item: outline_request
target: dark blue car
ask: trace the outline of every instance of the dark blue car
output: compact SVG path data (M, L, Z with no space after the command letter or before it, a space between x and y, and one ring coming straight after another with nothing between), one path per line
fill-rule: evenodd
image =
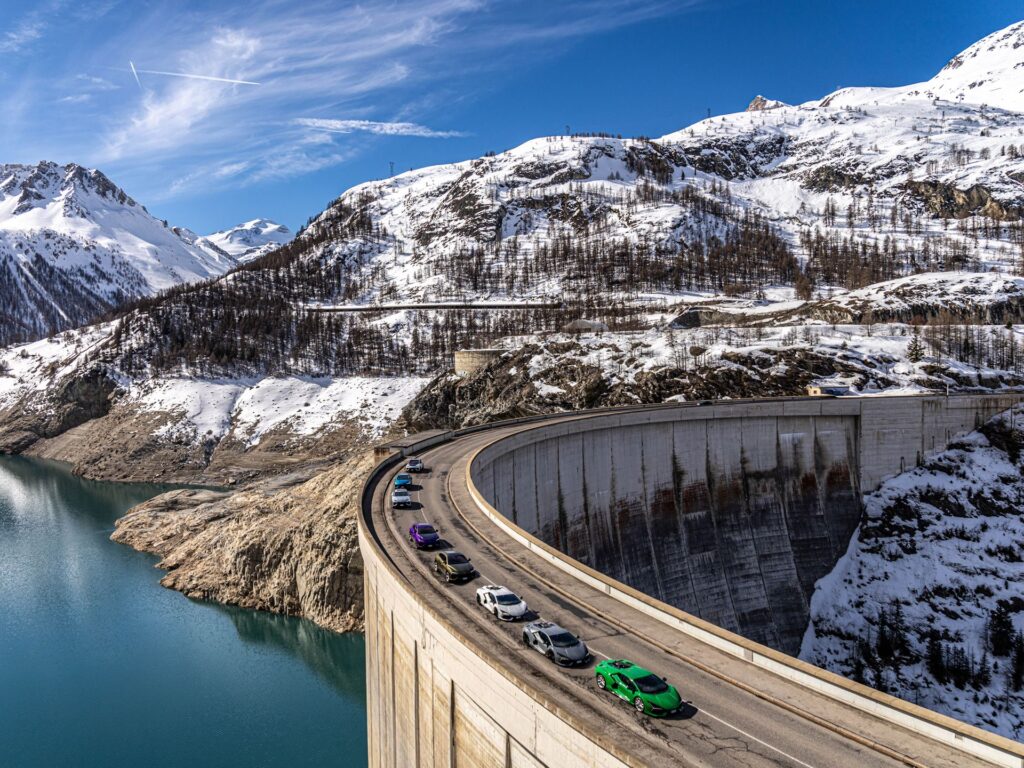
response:
M411 487L413 483L412 475L405 473L401 473L396 476L394 482L394 488Z
M410 542L418 549L429 549L438 545L442 541L438 532L430 523L414 523L409 530L409 534Z

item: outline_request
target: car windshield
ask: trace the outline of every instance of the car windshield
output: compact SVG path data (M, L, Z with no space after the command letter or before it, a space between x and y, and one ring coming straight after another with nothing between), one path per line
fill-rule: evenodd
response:
M405 474L401 474L396 478L400 481L410 481L411 479L409 475Z
M418 533L426 535L433 534L437 531L430 525L418 525L417 528Z
M408 462L409 467L419 466L422 464L421 460L415 459L413 459Z
M464 564L469 562L467 558L463 555L458 553L452 553L447 556L447 562L452 565L457 565Z
M668 690L668 686L665 681L653 674L649 674L634 681L641 691L648 694L657 694Z
M397 497L409 497L409 492L403 489L397 489L393 495Z
M559 647L570 647L575 646L578 642L577 638L567 632L550 635L550 640L553 645Z
M510 593L500 594L495 596L497 603L503 605L517 605L520 601L519 597Z

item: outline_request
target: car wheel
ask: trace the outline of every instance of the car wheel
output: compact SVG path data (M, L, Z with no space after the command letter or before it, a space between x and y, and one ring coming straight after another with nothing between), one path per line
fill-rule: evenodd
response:
M607 686L607 683L603 675L599 674L596 677L596 682L599 689L605 690Z
M479 594L477 595L476 596L476 601L477 603L482 605L482 601Z
M645 710L645 706L644 702L640 697L636 697L633 702L633 705L637 712L642 714Z
M552 650L548 649L549 650L545 651L545 655L549 660L554 661L555 659L554 654Z
M444 577L446 582L446 583L450 583L452 581L452 577L450 573L445 573Z

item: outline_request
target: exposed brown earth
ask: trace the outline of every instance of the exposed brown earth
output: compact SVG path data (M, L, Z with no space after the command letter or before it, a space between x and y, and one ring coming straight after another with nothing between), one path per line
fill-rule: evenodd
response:
M157 566L168 571L160 583L194 598L303 617L334 631L360 631L363 625L362 562L358 548L356 518L362 481L372 464L372 458L365 453L316 474L310 479L300 479L304 473L263 480L236 492L190 489L169 491L133 509L116 523L113 540L162 557Z

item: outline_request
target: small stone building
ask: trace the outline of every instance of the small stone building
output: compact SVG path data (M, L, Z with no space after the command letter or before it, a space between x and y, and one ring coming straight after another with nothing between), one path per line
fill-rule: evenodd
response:
M578 319L570 322L565 325L560 329L562 333L592 333L607 332L609 329L607 324L596 320Z
M506 351L501 349L471 349L455 351L454 356L454 367L456 375L463 377L467 376L484 367L491 361Z

